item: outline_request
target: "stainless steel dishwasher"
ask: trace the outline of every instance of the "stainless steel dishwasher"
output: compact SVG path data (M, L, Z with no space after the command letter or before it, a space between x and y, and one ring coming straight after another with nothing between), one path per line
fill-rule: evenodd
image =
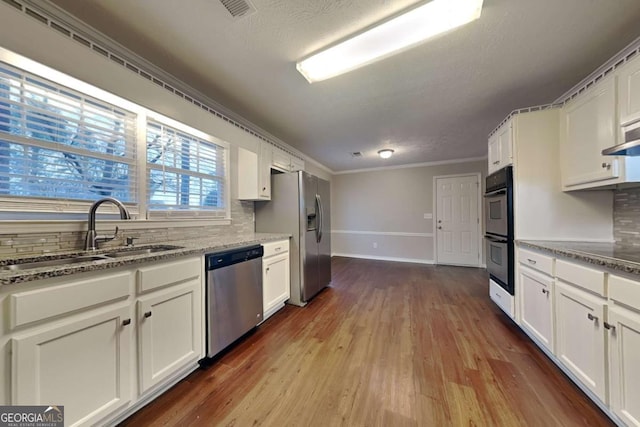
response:
M263 246L258 245L205 255L206 267L207 341L207 357L213 357L262 321L263 315L262 266Z

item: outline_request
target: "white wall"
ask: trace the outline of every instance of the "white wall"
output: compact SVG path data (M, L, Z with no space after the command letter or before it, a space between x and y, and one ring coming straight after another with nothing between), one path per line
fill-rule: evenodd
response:
M473 173L481 173L483 182L487 172L487 161L481 161L378 170L334 175L332 182L332 252L337 255L428 263L434 263L434 246L433 219L424 219L424 213L434 215L433 196L433 176Z

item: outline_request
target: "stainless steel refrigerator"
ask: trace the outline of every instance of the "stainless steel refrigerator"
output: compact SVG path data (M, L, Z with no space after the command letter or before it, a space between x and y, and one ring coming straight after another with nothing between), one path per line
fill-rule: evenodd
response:
M272 175L271 202L255 202L256 232L283 232L292 234L290 249L291 293L289 303L303 307L309 300L329 284L331 280L330 183L304 171L290 173L276 174Z

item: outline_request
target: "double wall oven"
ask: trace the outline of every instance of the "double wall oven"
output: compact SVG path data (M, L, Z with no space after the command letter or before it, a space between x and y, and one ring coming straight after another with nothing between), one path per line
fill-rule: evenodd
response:
M514 226L513 203L513 175L512 166L508 166L486 177L485 198L485 234L486 262L491 281L508 293L507 298L514 295ZM504 309L500 302L496 301ZM490 296L494 297L493 291Z

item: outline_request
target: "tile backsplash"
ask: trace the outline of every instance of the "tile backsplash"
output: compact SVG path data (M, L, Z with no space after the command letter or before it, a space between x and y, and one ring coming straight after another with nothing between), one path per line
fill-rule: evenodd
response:
M614 191L614 209L613 213L614 229L614 238L617 244L625 248L640 248L640 188L630 188L632 189L618 190Z
M123 246L125 237L136 237L135 245L145 244L164 243L169 241L199 238L209 235L213 238L217 236L230 236L250 233L254 231L253 215L254 211L254 202L231 200L231 225L218 225L183 227L169 227L125 230L121 230L113 241L101 244L101 247ZM83 249L86 230L79 232L0 234L0 257L5 257L28 255L59 251L70 251ZM98 223L98 230L100 235L101 230Z

